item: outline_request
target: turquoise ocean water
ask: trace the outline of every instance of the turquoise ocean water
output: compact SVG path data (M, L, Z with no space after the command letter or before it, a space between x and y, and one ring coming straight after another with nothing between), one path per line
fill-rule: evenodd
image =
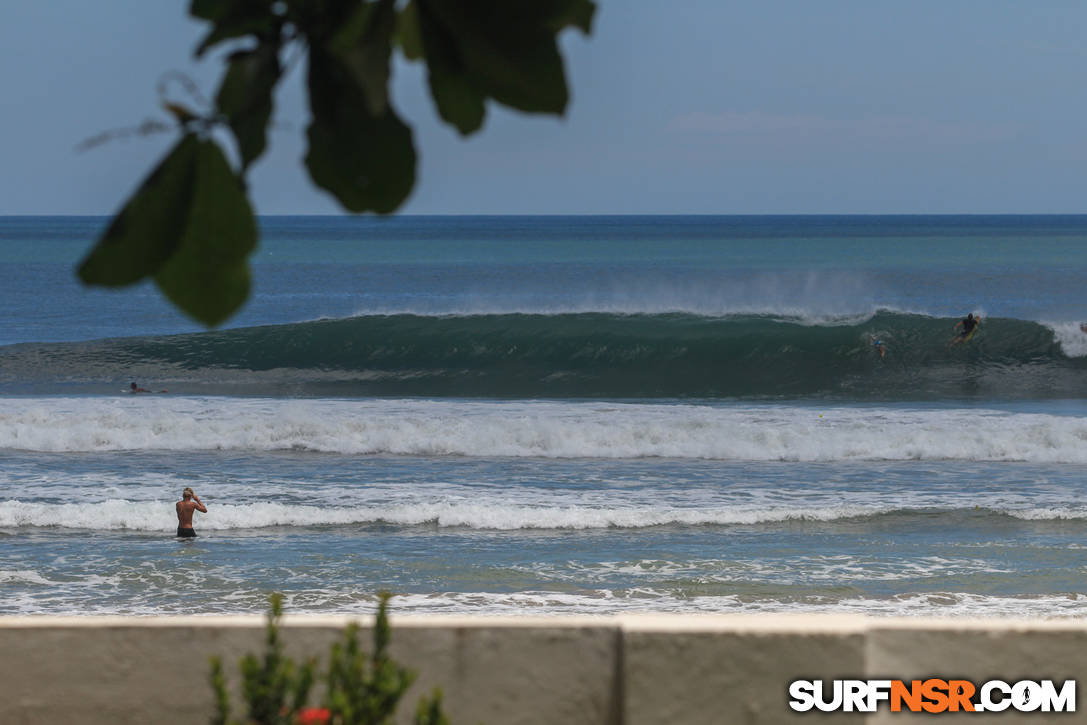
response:
M0 217L0 613L200 613L260 611L267 591L284 591L291 611L369 612L379 589L395 591L400 611L480 613L610 613L624 611L851 611L870 614L1066 617L1087 615L1087 333L1087 217L641 217L273 217L263 219L251 302L225 328L208 333L177 315L149 285L118 292L80 288L72 270L107 221L99 217ZM174 539L173 500L190 485L209 504L194 542ZM949 345L955 323L970 311L984 322L967 344ZM131 381L168 393L133 396L122 392Z

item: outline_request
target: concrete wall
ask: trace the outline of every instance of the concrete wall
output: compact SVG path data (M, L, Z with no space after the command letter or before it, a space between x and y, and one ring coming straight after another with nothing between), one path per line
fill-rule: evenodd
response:
M872 619L834 616L646 616L602 618L499 618L393 617L393 655L420 673L404 704L399 722L409 722L418 696L440 685L453 724L674 725L713 723L902 723L967 720L972 723L1087 723L1087 696L1075 714L1032 713L913 715L901 713L793 713L788 706L787 684L794 679L955 677L980 682L991 679L1080 679L1087 674L1087 623L1061 622ZM207 662L211 655L223 656L229 678L237 680L236 660L246 652L262 649L262 617L0 617L0 724L204 723L214 709ZM291 655L324 657L347 619L341 617L286 616L283 638Z

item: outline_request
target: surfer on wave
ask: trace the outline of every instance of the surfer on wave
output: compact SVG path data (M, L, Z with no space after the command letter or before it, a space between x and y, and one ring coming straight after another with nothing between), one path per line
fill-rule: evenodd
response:
M886 350L885 346L881 339L880 339L874 335L870 335L871 341L873 346L878 352L880 356L881 360L885 358Z
M968 316L957 323L954 328L957 330L961 325L962 329L948 344L950 345L958 344L966 341L975 330L980 322L980 318L975 318L972 313L968 313Z

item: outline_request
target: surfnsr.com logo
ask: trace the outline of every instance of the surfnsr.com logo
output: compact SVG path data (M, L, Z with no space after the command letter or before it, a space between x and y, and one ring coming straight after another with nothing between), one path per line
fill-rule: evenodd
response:
M789 684L790 707L797 712L818 711L874 712L885 702L891 712L935 713L954 712L1000 712L1010 709L1022 712L1076 712L1076 680L1066 680L1058 687L1053 680L1023 680L1011 683L1000 680L990 680L979 685L967 680L930 678L909 681L885 679L855 680L795 680Z

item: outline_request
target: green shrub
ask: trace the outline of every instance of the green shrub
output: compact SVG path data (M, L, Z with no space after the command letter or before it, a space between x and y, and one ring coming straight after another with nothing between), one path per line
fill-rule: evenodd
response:
M383 725L390 723L402 696L414 681L416 674L392 660L387 652L391 634L387 613L389 594L382 592L373 632L373 652L369 657L360 649L357 624L352 623L345 629L342 641L332 644L326 676L327 692L321 707L306 707L316 676L317 660L308 660L300 665L284 655L279 629L282 612L282 594L271 594L263 658L248 653L240 661L243 694L246 702L247 714L244 720L230 719L231 705L220 657L212 657L210 679L216 700L216 710L211 725ZM441 708L441 693L436 689L431 696L420 698L415 717L415 725L450 725Z

